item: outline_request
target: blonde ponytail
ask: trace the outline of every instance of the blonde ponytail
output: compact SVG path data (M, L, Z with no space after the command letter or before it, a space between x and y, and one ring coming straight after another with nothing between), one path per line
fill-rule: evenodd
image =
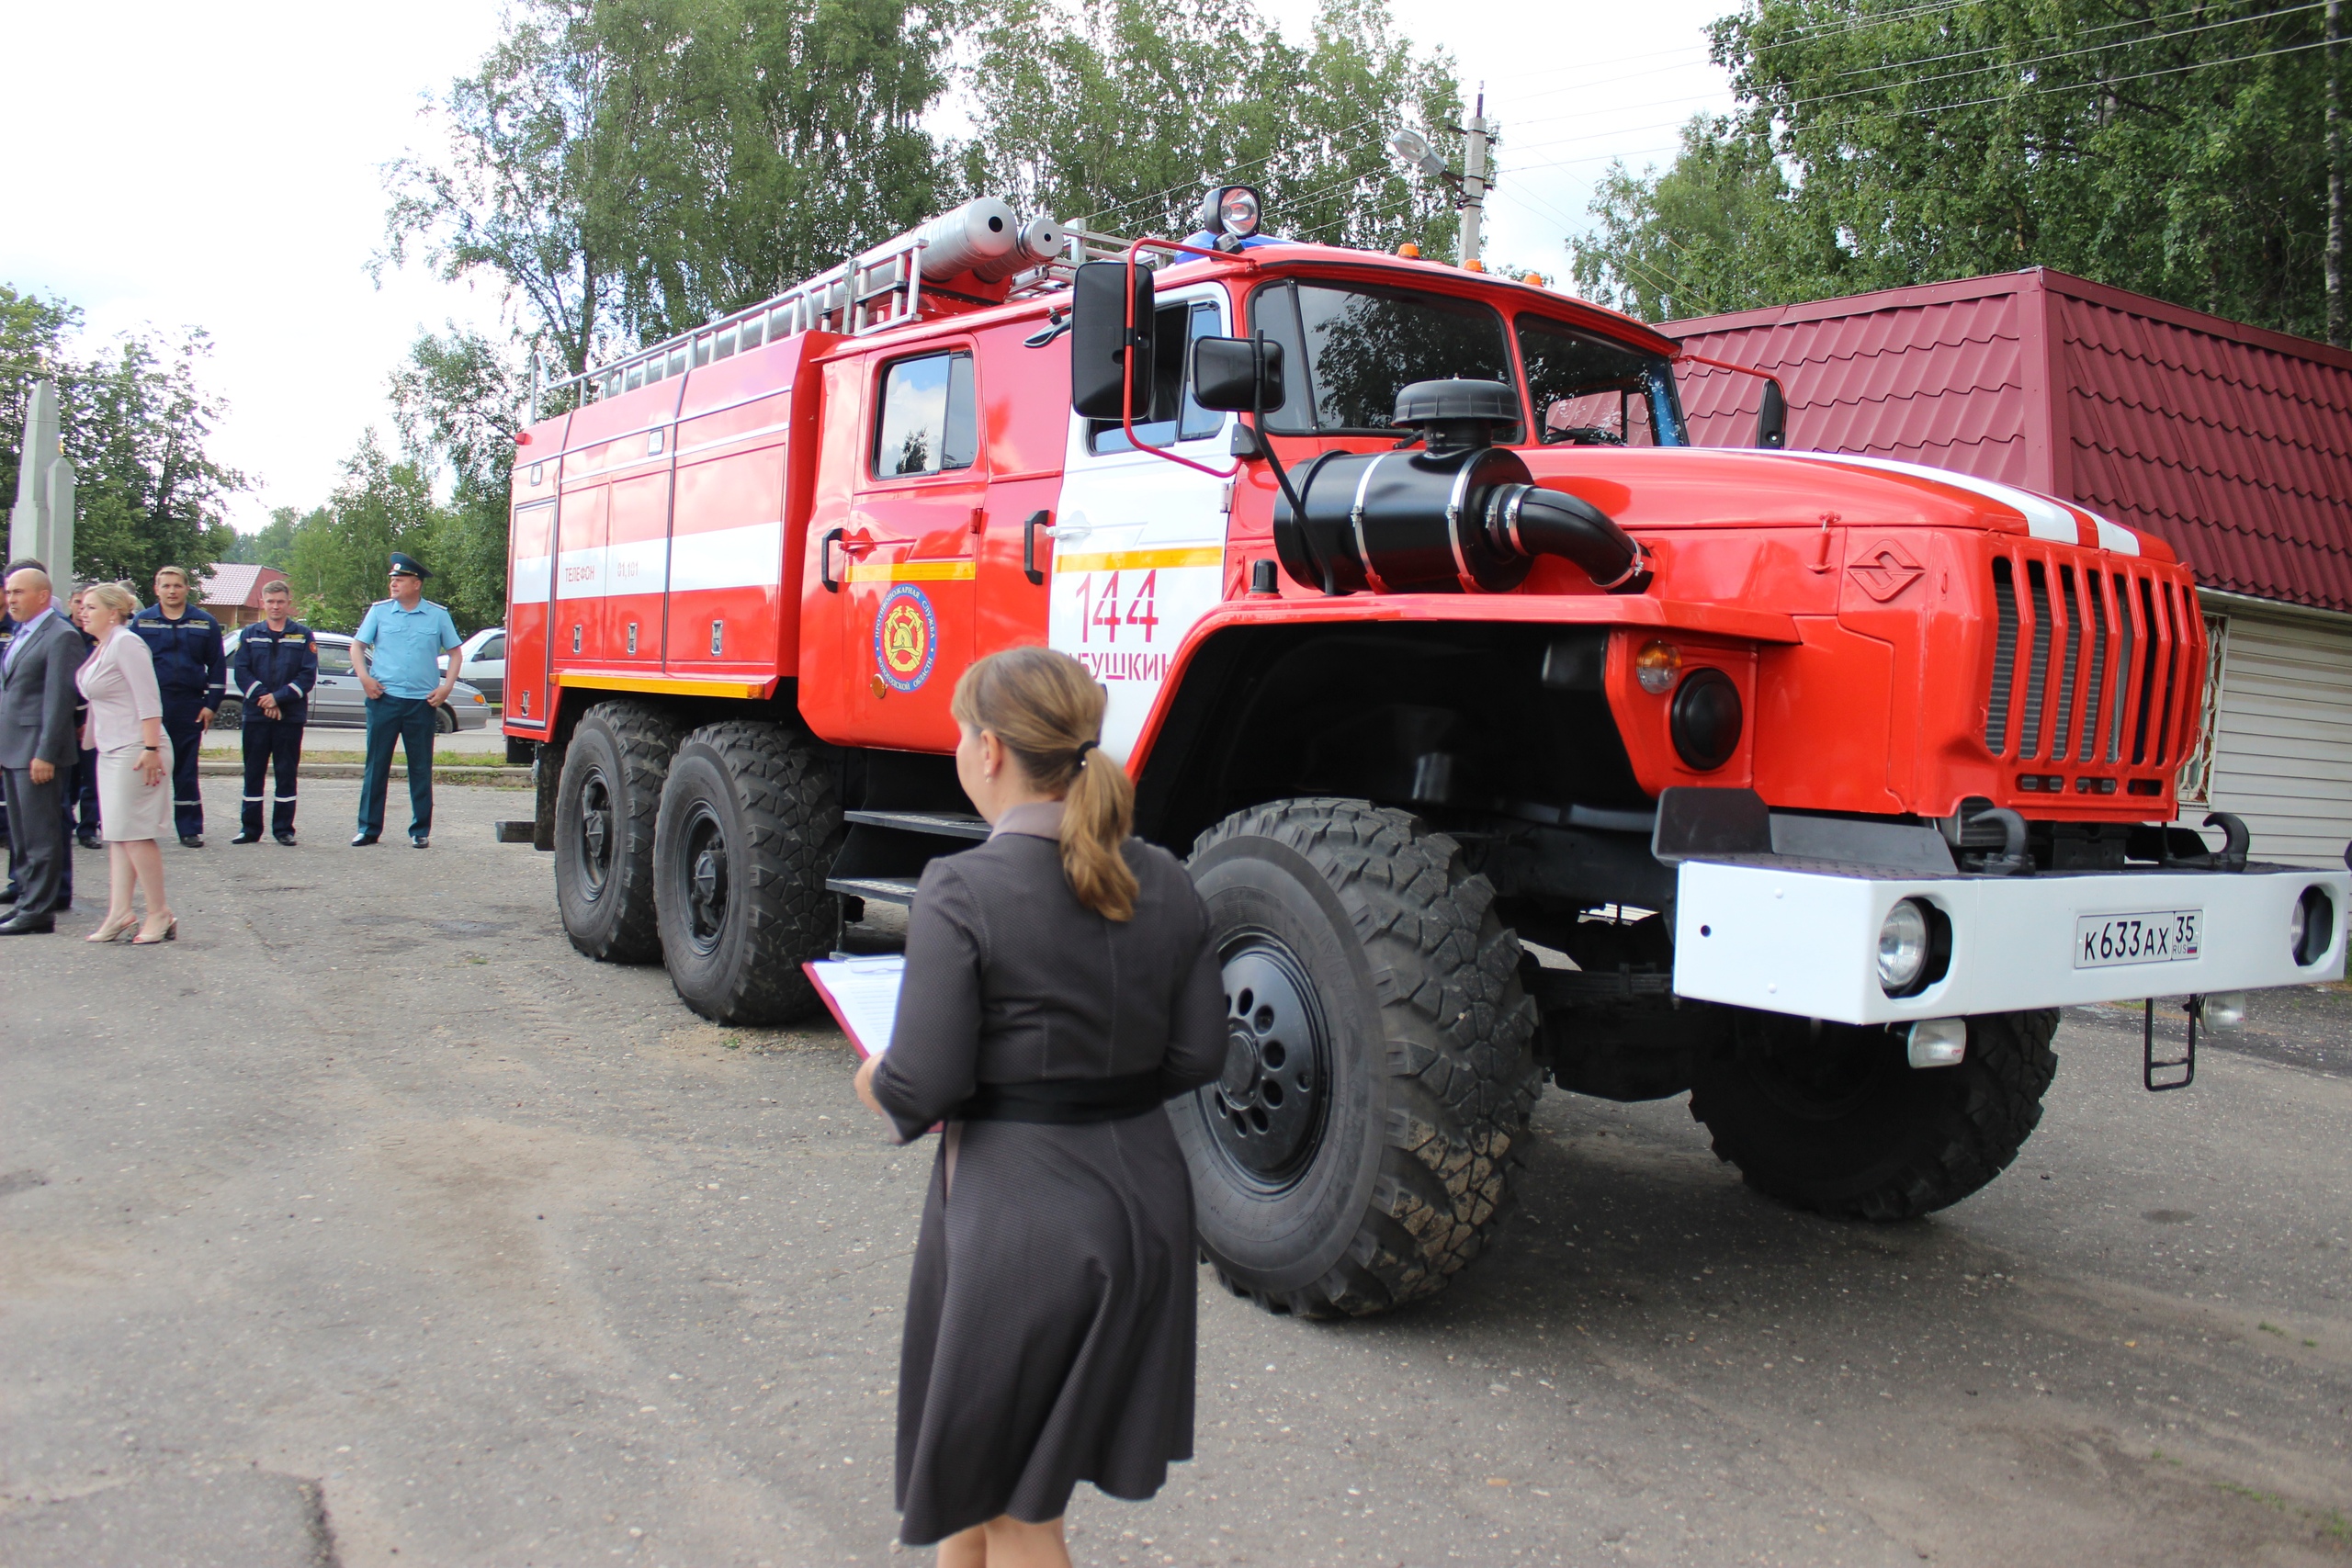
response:
M1064 872L1079 902L1110 920L1132 919L1139 886L1122 850L1133 826L1134 788L1122 766L1098 748L1108 695L1074 659L1045 648L1028 647L1005 650L974 662L956 683L950 709L961 723L996 735L1034 785L1066 803L1058 838Z

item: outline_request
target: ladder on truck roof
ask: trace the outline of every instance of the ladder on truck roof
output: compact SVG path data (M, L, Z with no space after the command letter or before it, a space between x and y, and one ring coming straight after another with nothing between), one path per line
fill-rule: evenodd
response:
M850 337L869 334L921 319L925 312L923 253L938 242L942 228L977 209L999 209L1009 222L1012 209L997 198L984 197L883 243L760 303L565 378L541 385L535 356L527 422L537 423L541 398L578 386L582 404L621 394L798 333L821 330ZM1047 217L1023 225L1013 258L1033 264L1009 276L1002 299L1012 300L1067 288L1078 265L1125 256L1131 242L1120 237L1063 227ZM970 306L994 303L956 291L946 296Z

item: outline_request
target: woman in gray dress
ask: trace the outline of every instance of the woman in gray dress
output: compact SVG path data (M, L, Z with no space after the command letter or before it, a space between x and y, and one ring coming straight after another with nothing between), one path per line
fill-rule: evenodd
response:
M904 980L889 1050L861 1067L856 1089L909 1142L944 1122L910 1277L899 1391L897 1493L907 1545L939 1544L942 1568L1063 1568L1062 1515L1079 1481L1131 1501L1155 1495L1170 1462L1192 1457L1196 1300L1191 1185L1162 1104L1211 1080L1224 1063L1226 1009L1205 911L1184 869L1168 853L1131 837L1133 791L1119 763L1096 750L1106 697L1073 659L1031 647L985 658L966 673L954 694L959 780L993 830L984 845L929 864L910 919Z

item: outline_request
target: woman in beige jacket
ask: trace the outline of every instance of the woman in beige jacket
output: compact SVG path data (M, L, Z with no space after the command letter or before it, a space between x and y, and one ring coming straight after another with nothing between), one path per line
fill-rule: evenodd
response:
M133 888L144 887L146 917L132 944L148 945L175 938L177 923L165 900L159 838L172 829L171 748L163 729L160 694L147 645L127 627L139 607L135 596L119 584L99 584L85 592L85 628L98 644L76 677L90 709L82 744L98 752L97 781L103 837L109 842L110 897L107 917L86 941L105 942L119 939L134 924Z

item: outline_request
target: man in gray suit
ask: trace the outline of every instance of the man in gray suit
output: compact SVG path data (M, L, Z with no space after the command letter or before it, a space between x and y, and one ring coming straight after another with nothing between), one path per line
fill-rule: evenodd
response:
M62 784L79 757L74 712L78 694L74 678L87 653L79 633L52 604L51 584L46 571L28 565L8 574L5 589L7 610L18 628L0 659L0 773L9 810L11 871L18 894L13 915L0 923L0 936L52 932L55 912L64 902L62 880L69 842L62 825Z

